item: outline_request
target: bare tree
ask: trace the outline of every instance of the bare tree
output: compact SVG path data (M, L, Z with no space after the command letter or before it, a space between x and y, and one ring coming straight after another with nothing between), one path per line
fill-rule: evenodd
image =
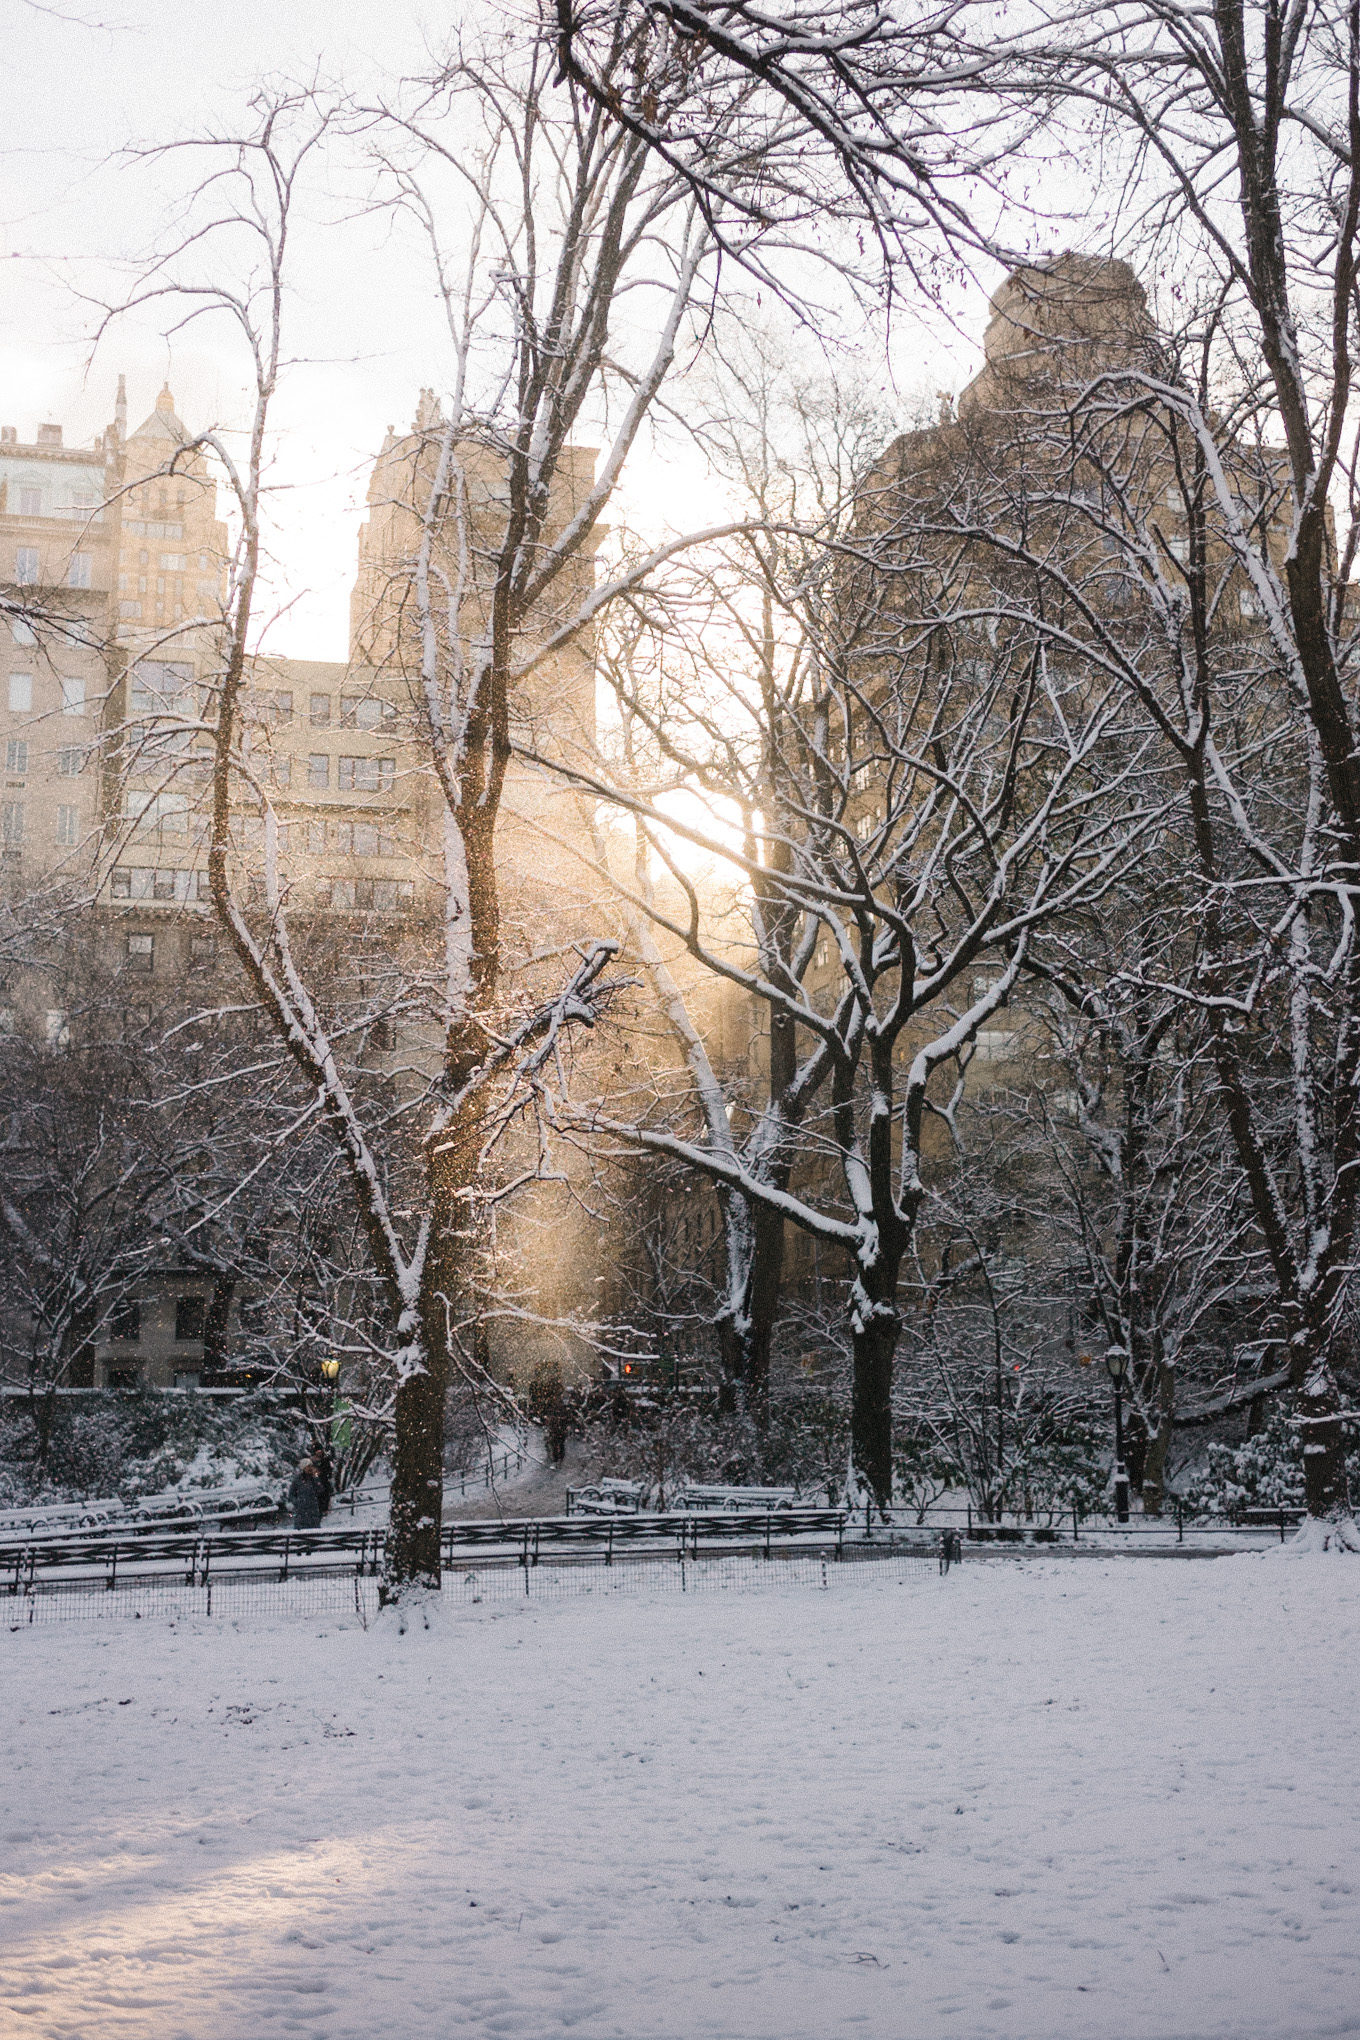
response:
M438 942L422 995L437 1041L398 1109L382 1110L346 1050L316 957L320 932L303 904L267 777L245 741L264 522L270 409L286 362L290 232L301 179L336 118L308 94L258 104L255 128L218 142L200 199L216 208L205 236L194 228L137 301L163 298L183 317L212 312L233 321L254 368L255 406L244 454L220 431L201 436L225 478L241 534L224 622L222 671L203 725L214 746L208 862L214 905L258 1004L341 1154L387 1309L396 1439L386 1594L438 1582L445 1396L455 1355L471 1324L487 1211L548 1164L537 1138L493 1180L543 1062L561 1062L571 1030L594 1022L614 944L581 937L564 981L506 987L498 836L516 720L543 716L554 679L581 702L590 625L616 589L595 586L591 562L601 518L674 358L712 241L683 184L572 88L551 86L551 42L532 25L495 52L463 50L406 101L350 115L379 177L379 199L420 228L446 324L450 374L387 469L394 486L365 621L369 668L405 700L408 769L425 776L437 815ZM665 39L619 35L619 90L642 95L683 89L666 66ZM248 283L235 290L213 279L212 249L242 236L254 252ZM251 892L237 834L241 814L257 816L260 858ZM573 437L603 429L604 451L593 469ZM624 320L619 306L634 294L649 303L646 318Z
M791 301L790 244L833 263L843 277L871 286L873 268L860 265L866 227L886 262L890 289L897 264L934 295L942 256L995 251L1018 205L1011 176L1043 114L1035 94L1004 96L990 90L992 62L970 45L956 5L890 10L871 0L841 0L768 9L749 0L664 0L635 10L637 18L665 20L699 89L680 104L621 100L601 61L617 29L615 13L584 0L556 0L560 66L615 119L688 179L719 233L725 220L745 219L761 230L735 253ZM713 108L726 114L727 150L712 147ZM754 158L761 167L757 179L735 174Z
M596 1134L689 1162L725 1195L803 1229L843 1259L854 1361L853 1450L860 1479L882 1504L891 1494L891 1395L901 1273L927 1189L922 1172L929 1119L955 1109L960 1057L1013 990L1044 932L1126 870L1147 819L1139 791L1141 745L1128 741L1118 689L1092 690L1010 642L973 628L968 561L934 541L896 448L855 488L853 525L821 543L824 574L809 576L807 550L786 580L796 548L751 545L737 576L789 624L796 655L774 668L755 625L748 662L706 629L689 649L685 674L625 688L625 712L647 735L655 778L577 770L577 781L633 819L667 878L666 890L624 884L627 898L699 968L771 1014L770 1071L776 1073L775 1029L787 1030L790 1052L750 1141L691 1045L696 1131L619 1120L607 1103L554 1107ZM700 849L746 890L746 932L739 938L685 866L685 846ZM667 799L682 788L705 806L694 820Z
M1346 589L1350 553L1335 548L1329 498L1349 484L1341 450L1349 392L1349 256L1335 256L1336 321L1313 324L1291 310L1293 338L1271 337L1265 299L1282 311L1315 290L1305 176L1291 184L1289 233L1261 228L1246 169L1240 226L1204 188L1208 162L1191 148L1180 160L1184 181L1164 198L1185 231L1199 231L1203 296L1156 329L1127 268L1065 260L1014 279L992 330L1017 366L982 379L966 401L978 429L1002 433L1011 451L995 463L992 488L956 498L948 519L961 538L1036 579L1025 596L1012 590L994 611L1052 653L1121 680L1162 749L1166 783L1178 786L1192 862L1191 941L1151 959L1129 944L1119 959L1123 985L1158 1003L1170 990L1203 1031L1275 1295L1272 1366L1236 1396L1290 1389L1306 1436L1309 1508L1325 1543L1335 1520L1348 1542L1342 1415L1333 1351L1345 1322L1356 1225L1353 1094L1360 970L1352 934L1355 833L1351 715L1342 678L1354 656ZM1123 87L1146 118L1162 89L1131 63ZM1213 89L1194 67L1177 76L1206 122ZM1218 152L1245 151L1249 140L1221 116ZM1316 186L1315 231L1333 233L1332 201ZM1140 145L1162 162L1172 143L1140 134Z

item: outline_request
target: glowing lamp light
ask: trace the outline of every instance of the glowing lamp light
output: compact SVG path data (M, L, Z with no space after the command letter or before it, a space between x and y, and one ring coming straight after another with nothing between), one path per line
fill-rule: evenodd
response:
M337 1380L340 1368L340 1360L334 1356L321 1361L321 1372L328 1382L333 1383Z

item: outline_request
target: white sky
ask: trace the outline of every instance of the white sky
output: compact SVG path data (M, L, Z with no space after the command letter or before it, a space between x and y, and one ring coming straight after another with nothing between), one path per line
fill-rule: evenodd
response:
M137 163L122 153L131 146L234 126L252 84L263 75L340 79L368 94L417 67L455 13L405 0L229 0L215 7L170 0L51 0L66 16L25 0L0 0L8 74L0 169L0 420L28 439L42 420L62 422L68 445L90 441L111 418L117 374L126 373L132 426L148 413L168 371L181 415L191 427L244 419L244 391L230 357L208 334L178 339L170 353L150 320L119 326L90 360L91 296L117 290L120 268L160 243L168 203L184 173L180 157ZM280 438L275 581L292 605L268 635L270 649L296 656L343 658L362 489L385 426L409 422L421 383L438 379L438 319L424 270L387 244L373 220L344 221L318 197L307 230L293 311L295 348L309 363L292 375L274 412ZM897 350L910 380L904 398L941 383L957 389L975 365L975 354L926 344L919 333L903 333ZM640 462L642 498L665 501L667 521L703 523L709 517L693 467L660 471L653 455ZM628 511L646 521L645 499Z

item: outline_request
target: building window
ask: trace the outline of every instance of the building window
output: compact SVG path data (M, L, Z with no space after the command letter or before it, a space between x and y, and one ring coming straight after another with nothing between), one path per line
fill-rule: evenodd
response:
M85 761L85 753L81 747L73 746L60 749L58 753L58 775L64 777L76 777L82 772Z
M0 1036L12 1036L15 1032L15 1016L14 1009L9 1005L0 1006Z
M184 556L175 554L162 554L160 560L160 567L167 571L178 573L182 572L184 568Z
M413 905L414 887L411 881L335 878L330 881L332 908L342 911L373 911L380 912L409 911Z
M5 848L13 850L22 846L24 830L24 807L22 803L14 802L5 802L0 817L0 832Z
M193 668L188 663L142 660L134 670L131 685L130 707L133 714L170 714L191 715L193 708L192 692Z
M137 1367L117 1366L109 1366L106 1370L106 1384L109 1389L126 1391L135 1390L138 1385L138 1371Z
M395 784L395 760L390 758L352 757L341 756L339 760L338 784L342 791L390 792Z
M326 833L324 822L314 821L307 824L307 851L310 856L319 856L325 853Z
M329 754L309 754L307 780L308 788L315 790L324 790L329 788Z
M74 806L63 805L58 807L57 833L58 844L63 847L75 847L79 841L79 809Z
M369 857L378 856L389 857L395 854L394 838L391 831L374 823L356 822L340 822L332 827L332 848L342 854Z
M65 677L61 679L62 702L62 714L68 716L83 716L85 712L86 683L83 677Z
M26 646L33 646L36 642L36 633L31 625L20 619L16 619L11 624L11 635L15 643Z
M25 740L11 739L6 742L6 769L8 773L17 776L26 774L28 769L28 745Z
M292 761L290 757L284 756L271 759L269 776L272 783L277 788L286 789L290 786Z
M175 1309L175 1343L202 1342L205 1331L206 1300L202 1295L177 1297Z
M293 695L291 690L267 689L255 689L249 699L256 720L270 723L291 721L293 712Z
M36 488L22 488L19 492L19 515L26 517L37 517L41 515L41 490Z
M33 680L31 674L14 672L9 675L8 692L8 703L11 713L26 713L32 710Z
M44 1038L47 1045L54 1049L64 1049L70 1045L70 1032L65 1011L57 1009L46 1010L44 1025Z
M184 794L167 792L158 794L129 791L125 799L125 812L139 833L150 834L159 831L162 838L182 838L187 835L189 823L189 797Z
M110 878L110 897L115 900L150 901L158 903L171 903L187 900L193 896L194 878L206 875L192 874L184 868L142 865L115 867Z
M262 856L265 842L265 822L263 816L244 817L239 829L239 840L247 850ZM290 824L286 822L276 822L278 850L282 853L287 853L290 843Z
M1016 1032L983 1030L976 1035L976 1056L979 1061L1004 1062L1012 1059L1018 1038Z
M318 728L326 728L330 727L332 702L330 695L313 693L310 697L309 718L312 726Z
M21 547L16 550L16 582L20 585L35 585L39 579L39 554L36 548Z
M341 727L375 730L394 719L396 710L392 704L371 696L341 696Z
M91 585L91 555L79 552L72 555L68 566L67 586L74 589L89 589Z
M150 972L154 966L154 937L148 933L130 933L126 939L126 958L128 969Z
M141 1305L138 1299L125 1299L116 1305L112 1313L110 1330L111 1338L120 1343L139 1343L141 1336Z
M194 937L191 943L191 961L197 965L209 965L215 962L217 951L216 940L211 936Z

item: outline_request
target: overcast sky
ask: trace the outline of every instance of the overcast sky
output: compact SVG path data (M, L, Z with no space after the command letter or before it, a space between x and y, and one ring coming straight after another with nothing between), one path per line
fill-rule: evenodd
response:
M166 374L188 425L244 420L245 392L230 354L208 334L178 338L169 350L151 320L121 324L89 359L95 298L116 292L132 261L163 242L167 214L185 170L180 156L151 163L128 156L129 147L232 126L261 75L313 76L373 92L420 67L425 52L442 41L451 10L390 0L218 0L217 6L173 0L0 0L8 75L0 170L3 186L0 248L7 288L0 299L0 419L28 439L42 420L61 421L71 444L91 440L111 418L117 375L126 373L132 426L150 411ZM296 656L343 658L362 490L384 427L409 421L418 390L440 358L435 306L419 264L400 259L373 220L342 220L343 190L314 198L293 309L295 346L310 365L291 379L275 412L279 441L275 585L291 605L268 634L271 650ZM947 361L924 379L962 380ZM908 351L919 383L923 350L916 340Z

